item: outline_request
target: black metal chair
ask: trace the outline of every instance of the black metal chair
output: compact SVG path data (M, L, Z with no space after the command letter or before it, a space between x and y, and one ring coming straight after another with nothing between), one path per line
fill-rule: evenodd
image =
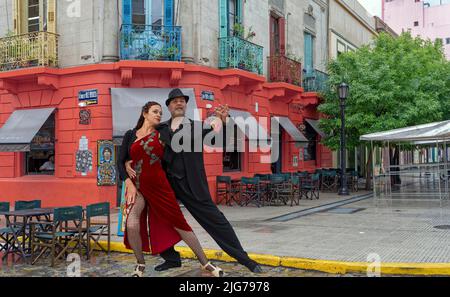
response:
M306 200L307 199L313 200L313 198L318 199L319 199L320 191L320 174L316 173L308 177L305 177L300 180L300 199L304 196Z
M68 252L72 252L76 249L78 249L78 253L81 257L82 247L82 234L83 210L81 206L73 206L75 207L55 208L52 222L45 222L37 221L31 222L31 265L35 264L37 260L43 256L50 249L51 263L51 267L54 267L55 261L63 256L67 256ZM44 224L49 226L49 231L43 231L36 228L36 225L42 225ZM39 252L38 256L34 258L35 252ZM73 227L69 227L70 222Z
M246 206L250 204L250 203L255 204L258 208L262 206L263 206L263 204L261 198L262 195L260 187L260 179L257 177L252 178L242 177L241 180L241 185L240 194L241 198L240 205L242 206Z

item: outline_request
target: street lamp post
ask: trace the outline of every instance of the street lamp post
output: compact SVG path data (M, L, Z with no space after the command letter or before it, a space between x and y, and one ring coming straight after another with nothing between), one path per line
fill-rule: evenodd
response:
M345 149L346 145L345 136L345 102L348 96L349 86L345 83L341 83L339 87L340 108L341 118L341 128L340 143L341 177L341 186L338 194L344 196L349 195L347 184L346 168Z

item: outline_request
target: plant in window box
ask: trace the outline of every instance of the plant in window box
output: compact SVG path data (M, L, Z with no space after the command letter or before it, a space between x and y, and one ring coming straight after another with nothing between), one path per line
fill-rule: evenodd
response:
M175 59L175 58L178 54L179 53L179 49L175 46L171 46L166 49L166 53L165 57L171 59Z
M239 23L235 23L233 26L233 36L243 38L245 33L245 29L243 25Z

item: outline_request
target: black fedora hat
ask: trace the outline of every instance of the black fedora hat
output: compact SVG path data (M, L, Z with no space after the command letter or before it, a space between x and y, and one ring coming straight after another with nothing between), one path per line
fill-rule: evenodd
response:
M189 100L189 96L185 95L179 88L175 88L177 89L174 89L169 93L168 98L166 101L166 106L168 106L172 100L176 98L181 97L185 98L186 102L186 104Z

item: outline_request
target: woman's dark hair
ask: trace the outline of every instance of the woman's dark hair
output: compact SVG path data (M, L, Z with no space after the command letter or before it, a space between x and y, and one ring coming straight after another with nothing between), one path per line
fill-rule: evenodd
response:
M143 125L145 120L143 116L143 113L148 113L151 107L156 105L161 107L162 106L158 103L154 101L149 101L142 107L142 111L141 112L140 117L135 128L137 130L139 130Z

